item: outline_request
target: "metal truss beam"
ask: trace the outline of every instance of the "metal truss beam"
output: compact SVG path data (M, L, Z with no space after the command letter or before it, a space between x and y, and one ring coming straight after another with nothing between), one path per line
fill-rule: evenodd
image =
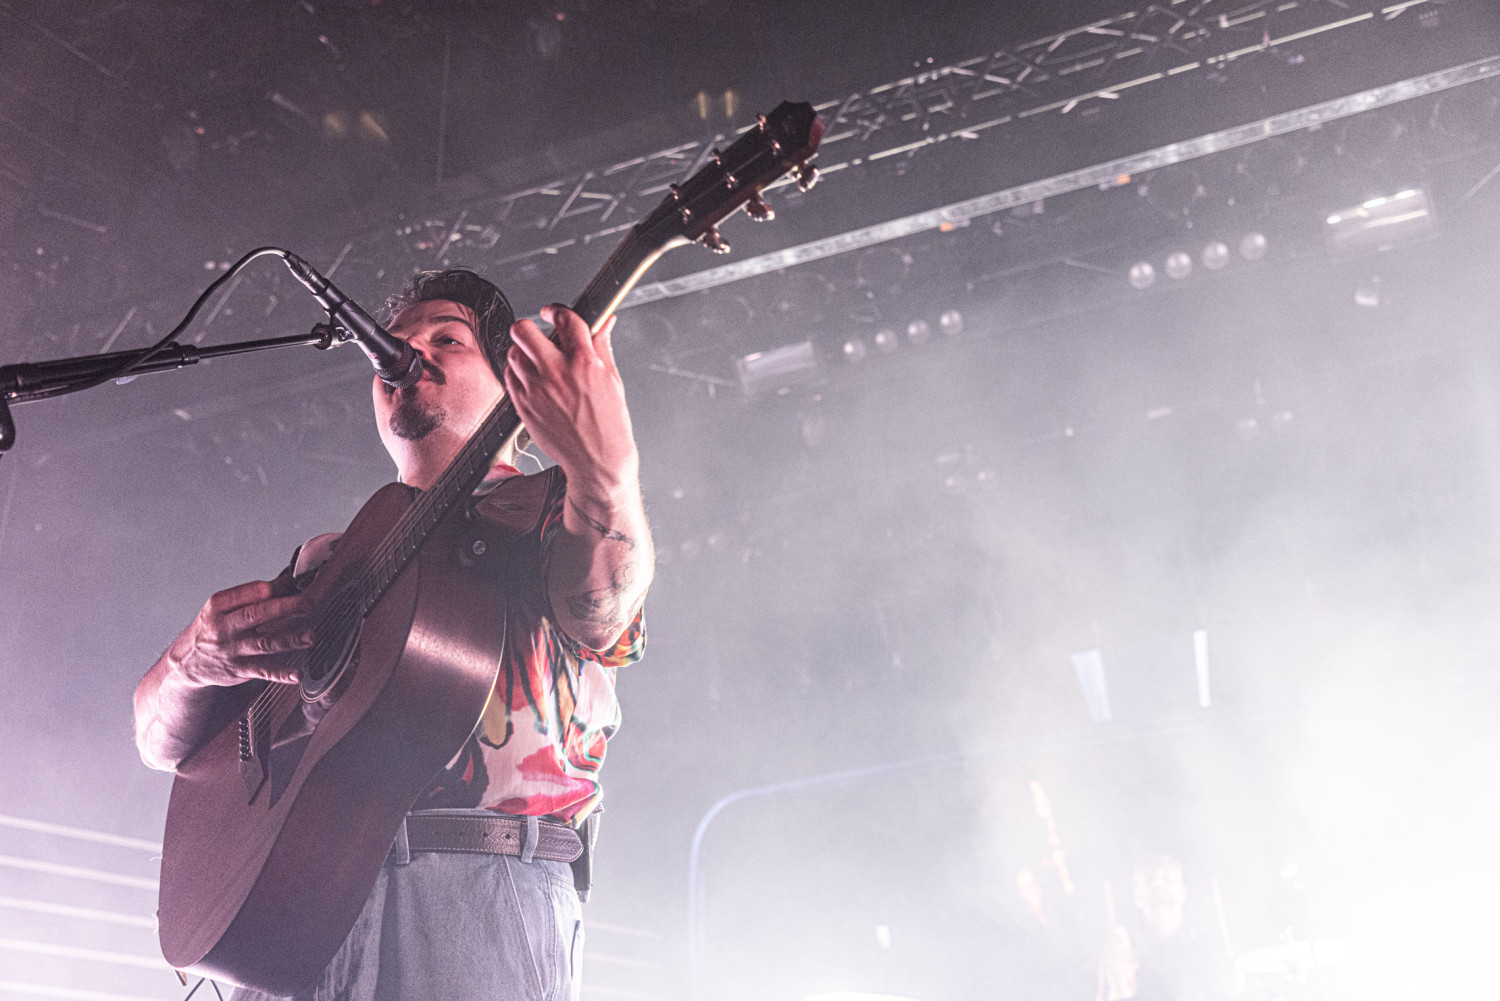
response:
M641 284L627 297L621 308L688 294L924 232L962 225L978 217L1088 188L1115 185L1119 179L1174 165L1479 81L1500 78L1500 54L1466 64L1298 109L1251 123L892 220L669 280Z
M1268 56L1281 66L1295 60L1294 45L1312 37L1355 41L1355 32L1374 30L1438 2L1433 0L1159 0L1140 9L1013 47L920 73L819 105L827 126L821 154L824 183L838 185L862 164L923 156L926 151L959 138L969 145L1005 134L1008 126L1053 115L1061 123L1089 104L1122 101L1185 77ZM352 236L332 258L327 272L359 286L388 286L392 278L458 261L481 267L500 281L533 283L597 241L613 242L661 199L669 184L687 178L707 160L717 140L687 141L650 154L569 173L516 191L478 198L397 226L383 225ZM1136 173L1237 144L1254 141L1253 130L1295 121L1305 110L1254 125L910 216L783 251L639 287L627 306L680 295L887 240L1093 183L1094 174L1114 171L1126 163ZM39 357L97 349L104 337L138 339L134 328L175 318L164 304L122 302L114 313L70 318L71 330L40 331L24 354ZM258 295L266 305L252 308L256 330L283 330L274 314L283 297L277 275L248 282L235 299ZM1322 105L1329 120L1394 101L1415 81L1371 91L1373 104L1357 105L1355 95ZM200 327L198 338L205 336L218 308Z
M970 141L1004 132L1004 127L1043 115L1068 115L1090 104L1115 101L1191 72L1223 72L1229 65L1264 56L1292 63L1288 45L1392 21L1436 0L1163 0L1132 11L1019 45L940 67L817 105L827 126L822 146L823 176L833 181L841 169L895 157L913 157L925 149L957 139ZM566 174L523 189L477 199L400 227L394 234L413 267L434 267L462 259L496 268L534 266L623 232L657 203L671 184L689 177L729 135L688 142L649 154ZM389 228L356 239L356 258L374 256L358 252L359 244L377 243L389 248Z

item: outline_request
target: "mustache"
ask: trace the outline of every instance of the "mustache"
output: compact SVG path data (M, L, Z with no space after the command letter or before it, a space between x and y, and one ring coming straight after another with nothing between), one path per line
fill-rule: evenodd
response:
M429 380L437 385L446 385L446 376L440 367L433 363L423 359L423 380ZM404 400L414 397L420 385L420 381L399 391L387 386L387 391L392 394L400 395Z

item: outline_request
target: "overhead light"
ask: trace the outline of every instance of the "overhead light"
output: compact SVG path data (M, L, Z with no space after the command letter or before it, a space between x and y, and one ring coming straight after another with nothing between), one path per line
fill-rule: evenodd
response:
M1191 275L1193 268L1192 257L1185 252L1179 251L1170 254L1166 261L1166 271L1169 277L1175 280L1183 280Z
M875 292L888 292L897 289L908 275L912 264L912 257L904 251L891 246L877 246L867 250L860 255L855 267L856 283L862 288Z
M1374 198L1354 207L1331 213L1326 217L1324 231L1330 250L1340 256L1387 249L1399 241L1428 235L1436 229L1430 196L1423 188L1412 188L1391 196Z
M1220 241L1214 241L1205 246L1201 258L1204 265L1207 269L1216 271L1225 268L1230 262L1231 254L1227 245Z
M866 343L862 338L856 336L848 339L842 344L842 353L845 359L851 362L860 362L866 357L868 349Z
M874 338L875 347L883 353L889 353L895 351L899 345L899 340L894 330L887 328L877 332Z
M1101 650L1095 649L1071 654L1072 663L1083 694L1090 718L1095 723L1109 722L1112 717Z
M1152 286L1156 279L1156 270L1149 262L1141 261L1132 266L1129 273L1129 280L1131 285L1138 290L1144 290Z
M1378 308L1382 302L1382 291L1380 279L1376 276L1368 280L1360 283L1356 288L1354 298L1356 305L1367 308Z
M917 319L910 322L907 327L907 335L913 344L923 345L929 342L932 336L932 330L930 325L925 319Z
M1239 250L1242 257L1248 261L1259 261L1265 257L1269 248L1268 240L1264 235L1258 232L1249 233L1240 241Z
M818 360L812 341L803 341L764 352L757 352L737 359L736 366L742 388L748 397L785 392L792 387L815 379L819 374Z
M939 319L939 327L946 336L955 336L961 333L964 327L964 319L962 313L957 310L949 310L942 313Z
M1201 628L1194 631L1192 636L1199 705L1206 710L1211 705L1208 635L1207 630Z

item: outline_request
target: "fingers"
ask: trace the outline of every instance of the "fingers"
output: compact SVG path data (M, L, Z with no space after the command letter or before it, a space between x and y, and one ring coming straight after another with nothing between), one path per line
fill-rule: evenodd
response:
M515 322L511 327L512 345L509 355L513 356L519 353L530 359L535 364L539 364L557 349L535 323L529 319L523 319Z
M270 597L272 593L271 583L264 581L253 581L217 592L208 599L204 609L212 616L222 616L255 602L262 601Z
M240 637L231 643L229 649L230 655L237 658L252 657L263 657L271 655L290 653L296 650L310 648L313 644L314 638L311 629L300 629L296 631L258 634Z
M615 361L612 344L612 336L619 314L611 314L592 339L595 353L604 363L608 369L616 374L618 370Z
M554 325L557 345L566 357L590 359L596 358L593 342L594 334L578 314L562 305L554 303L543 308L540 312L543 318Z
M549 338L529 319L518 320L511 328L513 344L509 357L524 355L539 372L564 359L603 364L607 369L614 370L611 338L615 317L608 318L597 333L593 332L579 315L561 304L551 304L539 310L541 317L555 327L553 338Z
M298 595L257 601L237 608L223 617L223 625L229 632L240 632L299 615L305 615L309 608L307 599Z
M523 388L534 382L539 372L536 361L520 347L518 343L512 345L507 354L507 364L506 369L507 377L512 371L519 377Z
M277 656L313 646L313 633L308 621L309 599L299 595L274 597L270 582L254 581L218 592L206 602L192 644L192 653L183 661L184 674L197 685L231 685L258 678L281 682L297 680L297 670L279 662Z

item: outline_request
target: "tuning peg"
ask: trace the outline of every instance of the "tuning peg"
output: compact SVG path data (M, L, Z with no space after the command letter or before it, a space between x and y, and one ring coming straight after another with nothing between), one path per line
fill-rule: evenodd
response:
M775 211L757 194L746 203L745 210L747 215L754 221L760 222L769 221L775 218Z
M731 249L730 245L723 239L716 226L710 226L700 238L700 242L711 251L717 254L728 254Z
M796 167L793 172L799 190L806 193L816 184L820 174L819 168L811 162L806 162Z

